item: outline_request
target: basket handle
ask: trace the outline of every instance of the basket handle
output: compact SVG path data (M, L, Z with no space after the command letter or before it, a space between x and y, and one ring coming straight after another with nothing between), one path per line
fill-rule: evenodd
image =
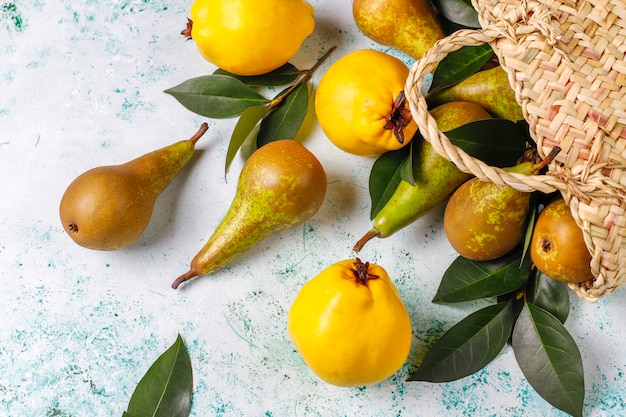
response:
M509 172L497 167L492 167L477 159L470 156L460 148L452 144L447 136L438 129L436 122L428 110L428 106L422 88L426 76L432 73L437 64L450 53L464 46L478 46L487 43L493 46L494 51L498 54L496 43L498 39L506 38L510 39L524 32L528 33L534 30L528 26L517 28L519 33L507 33L507 25L500 26L492 25L478 30L462 29L436 42L411 68L405 86L405 93L412 116L418 125L423 138L431 143L436 152L451 161L462 171L473 174L479 179L501 185L506 185L523 192L541 191L547 194L559 190L569 204L576 221L583 231L586 244L593 257L591 266L595 279L589 282L569 285L581 298L594 303L601 295L611 293L617 285L606 285L606 276L613 277L619 270L621 264L613 257L605 256L603 248L596 245L590 231L591 220L581 218L579 204L588 204L593 200L597 200L594 204L603 206L612 212L623 213L621 202L626 200L621 187L602 175L603 164L597 164L592 167L588 177L589 184L582 183L566 172L554 161L550 163L547 175L527 175ZM515 88L515 73L503 66L508 75L510 85ZM526 107L522 105L524 117L530 122Z
M550 193L558 190L565 191L566 187L563 181L549 175L528 175L507 172L500 168L490 166L479 160L470 156L457 146L452 144L446 135L438 129L436 122L429 112L427 103L422 88L426 75L431 74L438 63L450 53L459 49L464 46L479 46L486 43L492 44L496 39L508 35L499 28L492 26L482 30L461 29L446 37L441 39L418 60L413 64L405 85L405 92L412 116L416 122L424 139L431 143L436 152L453 162L460 170L474 175L484 181L489 181L499 185L507 185L524 192L541 191L545 193ZM513 81L511 74L508 70L509 82Z

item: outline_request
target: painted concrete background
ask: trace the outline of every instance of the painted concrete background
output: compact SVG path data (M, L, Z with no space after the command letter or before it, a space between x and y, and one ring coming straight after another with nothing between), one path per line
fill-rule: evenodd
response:
M524 379L509 348L481 372L450 384L405 383L412 361L423 356L425 344L484 303L444 306L431 304L442 273L456 256L443 236L441 207L395 236L367 244L360 257L383 265L394 279L409 310L415 330L411 358L394 378L367 388L342 389L325 384L312 375L294 349L286 332L286 313L299 287L329 264L352 256L352 244L370 227L367 182L372 159L354 157L338 151L326 139L310 114L300 139L325 165L329 182L327 197L320 212L303 226L272 236L227 269L175 291L170 288L171 281L187 270L191 257L200 249L229 206L243 158L238 157L225 179L224 158L235 120L208 120L211 129L199 142L197 155L158 200L150 226L136 244L111 254L83 249L72 242L62 229L58 216L59 199L71 180L93 166L120 163L192 135L204 119L189 112L162 91L190 78L209 73L214 69L199 56L194 45L179 34L185 26L191 1L155 0L21 1L0 0L0 272L0 416L23 417L120 416L142 374L180 333L189 349L194 371L193 416L563 416L535 393ZM626 416L626 290L621 290L593 305L572 296L572 310L567 325L584 358L586 382L585 414L589 416ZM362 36L353 23L349 1L314 0L317 22L315 31L292 62L300 68L308 68L332 45L339 47L313 78L314 87L327 66L345 53L362 47L387 50Z

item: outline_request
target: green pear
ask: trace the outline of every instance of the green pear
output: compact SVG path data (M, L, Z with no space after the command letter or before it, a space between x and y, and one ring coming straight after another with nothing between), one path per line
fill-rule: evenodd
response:
M191 261L190 270L175 280L172 285L175 290L182 283L194 277L209 274L222 268L239 257L269 235L304 223L316 213L324 200L327 186L326 174L320 162L310 151L294 140L279 140L267 144L254 151L242 168L233 201L227 212L207 242Z
M78 244L86 248L109 251L124 248L135 242L148 225L156 199L192 157L197 140L207 131L208 125L203 123L197 133L190 139L177 142L161 149L146 154L120 165L96 167L85 172L71 182L61 199L59 212L62 224L68 235Z
M429 142L421 139L417 156L413 164L413 174L415 181L415 186L405 181L401 181L391 198L373 219L373 226L355 245L353 250L358 253L365 244L374 237L385 238L414 222L450 197L456 188L469 179L471 175L461 171L451 162L437 153ZM476 104L465 102L446 103L431 110L431 114L437 123L438 128L443 132L449 131L473 121L492 118L489 113Z
M524 118L521 106L516 100L514 91L509 82L507 74L501 66L495 66L495 67L477 72L464 80L450 87L429 94L427 97L428 102L433 105L439 105L446 102L457 101L466 101L476 103L491 113L494 117L506 119L513 121L523 120Z
M430 0L353 0L353 17L359 29L369 38L383 45L392 47L407 54L415 59L421 58L425 52L433 46L435 42L445 36L432 3Z

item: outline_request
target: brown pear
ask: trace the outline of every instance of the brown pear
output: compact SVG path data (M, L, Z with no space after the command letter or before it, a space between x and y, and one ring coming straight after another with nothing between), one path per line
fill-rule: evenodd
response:
M450 87L429 94L427 100L434 105L438 105L446 102L461 101L472 102L479 105L488 111L495 117L515 121L524 119L522 108L516 100L514 91L509 82L507 74L501 66L495 66L495 67L477 72L464 80Z
M172 287L176 289L180 284L194 277L209 274L224 267L249 250L266 237L279 231L302 224L313 216L321 206L325 197L327 182L325 171L317 158L301 144L293 140L280 140L266 144L254 151L242 168L234 198L229 209L207 242L192 260L189 271L182 275L173 282Z
M415 59L421 58L425 52L433 46L437 40L443 38L445 34L439 22L435 8L430 0L353 0L353 17L360 30L369 38L383 45L392 47L407 54Z
M87 248L106 251L119 249L129 246L142 234L150 220L156 199L192 157L197 140L207 131L208 125L204 122L197 133L190 139L177 142L161 149L148 153L121 165L103 166L91 169L78 176L67 188L60 202L60 218L65 231L78 244Z
M578 283L592 279L591 265L592 257L586 245L582 231L575 221L570 208L565 202L563 198L558 198L547 205L540 213L535 224L529 248L529 252L534 265L542 272L554 280L569 283Z
M447 203L444 215L444 230L450 244L461 256L474 261L486 261L496 259L512 251L519 243L524 233L531 193L518 191L508 185L499 185L476 178L472 178L459 187L452 195ZM527 175L536 174L540 166L527 161L505 170Z

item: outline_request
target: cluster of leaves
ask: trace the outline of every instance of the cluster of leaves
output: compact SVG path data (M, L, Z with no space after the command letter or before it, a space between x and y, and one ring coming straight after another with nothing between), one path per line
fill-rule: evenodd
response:
M313 67L307 70L299 70L293 65L288 63L269 73L257 76L240 76L218 69L213 73L190 79L164 91L172 96L187 109L201 116L216 119L239 117L231 136L225 162L225 173L227 173L234 158L241 146L248 141L258 147L270 142L283 139L293 139L304 121L309 106L309 92L307 82L318 67L335 48L331 48ZM266 98L259 90L279 86L286 87L271 99Z
M537 193L533 196L527 230L526 238L521 246L503 257L493 261L475 262L459 256L447 269L432 302L437 303L458 303L483 299L495 301L470 314L448 330L429 348L419 366L409 377L408 381L448 382L473 374L486 366L510 343L520 368L529 383L539 395L555 407L574 416L581 416L585 391L582 359L576 343L564 326L570 307L569 291L566 284L551 279L534 268L526 253L537 212L549 197Z
M472 313L441 335L428 350L416 370L409 375L408 381L448 382L466 377L484 368L509 344L524 375L535 391L553 406L574 416L581 416L585 393L582 358L574 340L564 326L570 310L569 292L566 285L555 281L533 268L527 252L537 214L550 196L534 193L531 200L526 237L518 248L500 259L483 262L471 261L459 256L444 273L433 303L458 303L485 299L490 304ZM445 133L453 144L457 145L469 155L493 166L513 166L529 145L533 145L526 121L516 123L500 119L490 119L470 123ZM372 166L369 182L372 219L383 208L401 181L416 184L413 167L421 140L413 139L411 146L381 155ZM475 47L465 47L449 55L439 63L429 85L423 87L431 92L454 85L483 68L493 57L493 51L489 45ZM476 13L468 0L439 0L438 5L445 17L458 26L471 26Z
M154 362L139 382L132 395L126 411L122 413L122 417L185 417L190 415L193 381L193 374L190 358L182 337L178 335L176 341L163 353Z

